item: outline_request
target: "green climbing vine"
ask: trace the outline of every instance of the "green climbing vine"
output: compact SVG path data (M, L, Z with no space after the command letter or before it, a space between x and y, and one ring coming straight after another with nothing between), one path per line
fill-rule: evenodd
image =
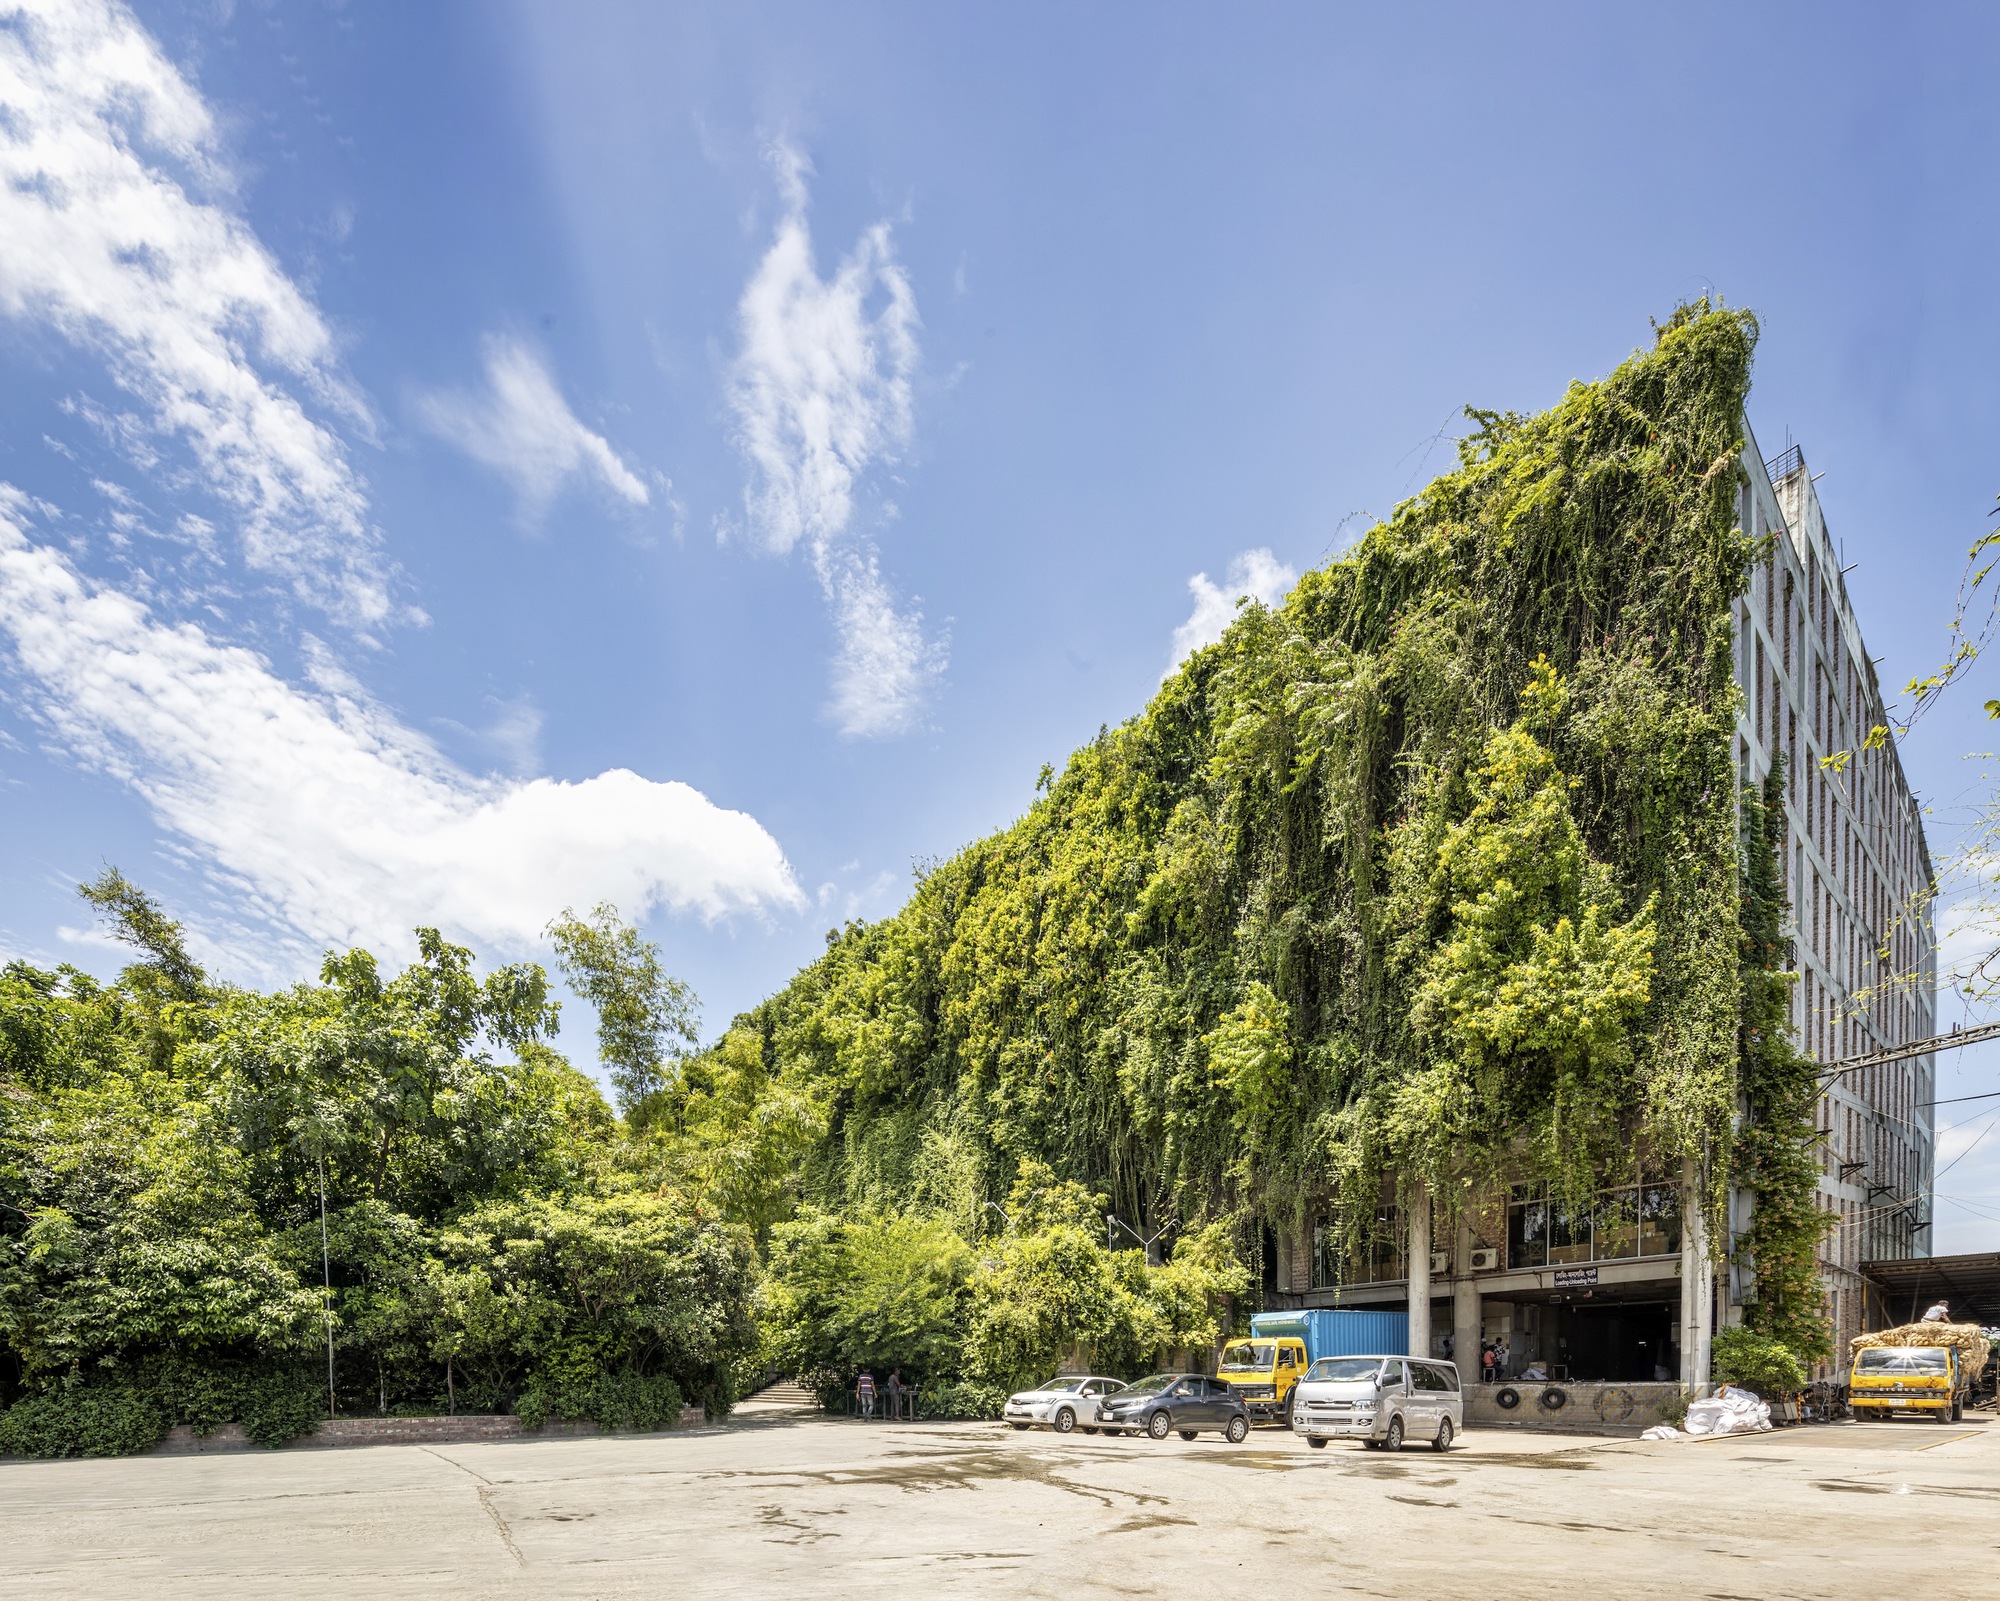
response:
M1735 1142L1736 1168L1753 1198L1752 1220L1737 1244L1739 1255L1756 1270L1757 1296L1746 1309L1745 1324L1754 1332L1776 1340L1808 1364L1833 1354L1816 1252L1832 1220L1818 1203L1817 1131L1812 1118L1822 1089L1813 1062L1796 1047L1789 1025L1792 950L1783 933L1787 910L1781 865L1784 846L1783 767L1775 763L1760 791L1746 786L1742 799L1744 877L1742 899L1742 1084L1746 1116Z
M1330 1212L1358 1245L1396 1184L1420 1179L1447 1201L1504 1177L1547 1180L1574 1196L1609 1164L1698 1162L1715 1206L1728 1182L1743 1043L1739 868L1731 617L1753 553L1733 514L1756 324L1747 314L1700 302L1679 309L1647 348L1536 416L1477 412L1456 466L1271 608L1246 604L1221 642L1189 657L1141 714L1079 749L1016 824L929 869L896 917L834 932L821 958L746 1018L772 1079L813 1109L824 1131L801 1167L801 1195L827 1209L894 1208L953 1218L969 1238L1026 1161L1043 1162L1146 1231L1219 1219L1293 1229Z

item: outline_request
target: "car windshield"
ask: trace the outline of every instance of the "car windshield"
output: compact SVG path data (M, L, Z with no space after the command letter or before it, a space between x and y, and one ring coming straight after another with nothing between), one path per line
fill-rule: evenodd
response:
M1271 1343L1245 1343L1226 1347L1219 1366L1224 1371L1264 1370L1274 1366L1276 1346Z
M1059 1377L1050 1381L1041 1387L1044 1392L1055 1393L1068 1393L1079 1389L1086 1381L1081 1377Z
M1172 1384L1178 1376L1173 1374L1155 1374L1139 1380L1126 1387L1122 1394L1142 1394L1157 1393Z
M1365 1381L1374 1377L1380 1366L1380 1360L1376 1358L1323 1358L1313 1364L1305 1378L1310 1381L1353 1382Z
M1948 1373L1948 1359L1946 1351L1940 1348L1878 1348L1865 1349L1859 1354L1859 1371L1874 1373L1944 1375Z

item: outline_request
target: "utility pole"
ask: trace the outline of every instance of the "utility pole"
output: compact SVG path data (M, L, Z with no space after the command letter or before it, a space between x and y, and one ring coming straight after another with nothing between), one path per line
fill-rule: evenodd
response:
M323 1148L318 1157L323 1258L323 1313L325 1320L327 1343L327 1379L329 1419L335 1418L335 1382L334 1327L330 1288L330 1251L328 1233L325 1167Z

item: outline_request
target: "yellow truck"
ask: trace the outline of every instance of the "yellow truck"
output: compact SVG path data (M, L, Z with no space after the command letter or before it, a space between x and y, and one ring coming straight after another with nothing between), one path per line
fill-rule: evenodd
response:
M1986 1338L1977 1326L1922 1323L1860 1336L1853 1342L1848 1397L1851 1414L1858 1420L1913 1414L1948 1424L1961 1420L1971 1385L1988 1352ZM1968 1354L1976 1345L1979 1361L1976 1366Z
M1254 1418L1280 1420L1290 1428L1294 1389L1309 1365L1305 1340L1294 1336L1253 1335L1230 1340L1223 1348L1216 1375L1236 1392Z

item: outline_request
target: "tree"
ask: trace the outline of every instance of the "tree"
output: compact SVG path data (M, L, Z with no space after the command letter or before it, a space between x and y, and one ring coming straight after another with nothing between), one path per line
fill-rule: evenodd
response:
M597 1009L600 1056L609 1072L623 1110L629 1114L675 1082L670 1068L697 1038L694 993L688 985L664 972L657 946L622 921L614 904L601 902L584 921L569 908L548 927L564 977Z
M96 879L77 888L80 896L99 910L111 925L113 936L143 953L148 960L138 965L142 971L155 975L168 994L180 1001L198 1001L208 992L205 974L186 949L182 925L166 916L153 899L128 881L115 866L107 866Z

